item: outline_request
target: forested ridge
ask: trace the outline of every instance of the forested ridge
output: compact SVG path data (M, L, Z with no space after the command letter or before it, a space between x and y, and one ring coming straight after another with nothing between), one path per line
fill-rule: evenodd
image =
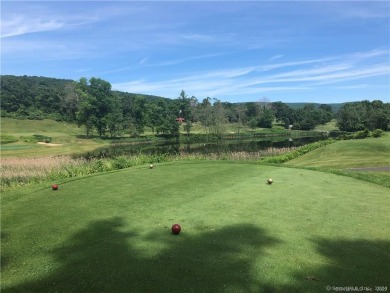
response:
M157 134L179 135L179 125L178 120L184 121L184 128L189 134L193 123L201 123L207 132L218 135L224 132L224 126L228 123L237 123L252 127L271 128L275 119L284 124L286 128L291 127L297 130L311 130L317 125L329 122L332 118L337 118L337 124L341 130L350 131L381 129L388 130L390 119L390 108L389 103L384 103L380 100L355 102L342 104L320 104L271 102L265 97L256 102L234 103L225 102L207 97L199 99L193 96L188 96L184 90L178 93L178 98L172 99L150 95L129 93L112 90L110 83L99 78L81 78L77 81L44 77L2 75L1 80L1 116L19 119L53 119L57 121L69 121L85 127L87 136L95 132L101 137L108 135L112 137L128 134L137 136L143 133L145 126L149 127Z

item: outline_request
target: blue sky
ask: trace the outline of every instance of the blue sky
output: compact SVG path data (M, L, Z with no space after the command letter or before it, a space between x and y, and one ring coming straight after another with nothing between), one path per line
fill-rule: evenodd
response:
M379 99L389 103L390 94L390 1L167 1L1 1L1 74L42 76L77 80L82 77L98 77L110 82L113 89L135 93L151 94L171 98L178 97L182 89L189 95L201 99L209 97L231 102L259 101L266 98L270 101L334 103L340 102Z

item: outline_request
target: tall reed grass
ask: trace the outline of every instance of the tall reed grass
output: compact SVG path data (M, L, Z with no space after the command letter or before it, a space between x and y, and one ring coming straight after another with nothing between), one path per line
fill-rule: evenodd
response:
M160 154L150 155L141 153L137 155L127 156L118 156L114 158L92 159L89 160L81 158L75 159L68 156L57 156L30 158L4 158L0 160L1 164L1 191L14 187L42 181L50 179L53 180L80 176L84 176L100 172L116 170L144 164L153 164L171 161L188 160L218 160L241 161L256 161L271 156L283 154L297 149L293 148L270 148L257 152L227 152L203 154L199 153L191 153L181 152L173 155L165 154Z
M76 159L66 156L51 156L49 157L23 158L3 158L0 160L1 166L1 189L11 186L24 184L41 181L46 179L53 174L63 172L63 170L76 169L86 164L86 159Z

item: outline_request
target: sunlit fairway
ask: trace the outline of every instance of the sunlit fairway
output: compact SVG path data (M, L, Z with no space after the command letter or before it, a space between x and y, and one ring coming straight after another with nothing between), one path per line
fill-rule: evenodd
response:
M325 147L317 149L288 162L287 165L292 165L302 167L308 166L315 167L324 167L341 169L363 167L367 167L390 166L390 160L389 156L390 152L390 136L388 133L380 138L369 138L357 140L349 140L339 141L336 143L328 145Z
M41 156L64 155L87 152L106 144L104 141L85 139L85 133L82 128L78 128L76 124L64 122L59 122L51 120L24 120L5 118L1 118L1 133L4 134L11 135L17 139L17 141L12 143L0 145L2 157L32 157ZM35 134L43 135L52 138L52 144L41 144L25 141L25 139L34 135Z
M9 191L2 195L2 274L1 278L2 292L326 292L326 286L385 286L389 284L389 230L390 214L388 188L347 177L315 171L244 163L202 161L155 164L152 170L148 165L62 182L50 182ZM171 235L171 226L178 222L183 229L179 235ZM59 189L53 192L51 183L59 183ZM273 178L273 185L267 184L267 178Z

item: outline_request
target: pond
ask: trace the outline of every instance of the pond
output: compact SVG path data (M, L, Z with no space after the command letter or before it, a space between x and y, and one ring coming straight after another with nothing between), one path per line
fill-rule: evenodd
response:
M254 139L239 140L237 139L233 140L225 139L210 143L186 143L175 141L146 142L142 143L117 142L108 147L101 148L83 155L83 157L89 158L94 157L113 157L121 155L135 155L140 153L147 154L176 154L181 152L206 154L211 153L236 152L256 152L270 148L275 148L296 147L317 141L327 139L327 137L320 136L310 137L293 137L279 136L277 137L266 137Z

